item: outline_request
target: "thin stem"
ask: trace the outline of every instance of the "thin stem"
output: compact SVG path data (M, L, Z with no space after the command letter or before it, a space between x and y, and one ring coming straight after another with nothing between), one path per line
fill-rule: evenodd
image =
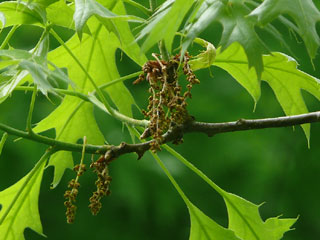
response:
M3 147L5 143L8 136L8 134L9 133L5 132L2 137L0 141L0 155L1 155Z
M2 123L0 123L0 129L10 134L37 142L52 146L58 151L59 150L71 151L76 152L81 152L84 145L80 144L76 144L60 141L44 136L36 134L32 135L31 135L27 132L16 129ZM87 144L86 147L86 151L87 153L96 154L102 154L104 153L112 147L109 145L93 145Z
M54 152L56 152L56 149L52 148L45 152L45 153L36 164L32 170L30 171L25 180L16 194L8 207L3 214L0 220L0 225L3 223L6 218L16 202L22 193L24 189L30 181L34 175L39 169Z
M6 37L2 43L0 47L0 49L4 49L10 40L16 30L20 25L14 25L10 30Z
M32 129L32 118L35 102L37 91L37 86L35 85L34 84L32 96L30 104L30 106L27 118L27 124L26 128L30 135L34 134L34 133Z
M169 61L170 57L170 56L165 45L164 39L163 41L162 39L159 43L159 48L161 56L164 61Z
M188 198L180 187L171 174L164 164L160 159L157 154L155 154L151 152L151 153L153 157L164 172L167 176L172 184L179 194L183 200L186 204L188 207L190 204L190 202Z
M200 170L187 160L181 155L173 149L167 145L165 143L163 146L164 150L165 149L182 163L192 171L195 173L206 182L222 196L225 197L224 190L223 190L210 179Z
M133 73L117 79L111 81L99 86L99 87L101 90L111 86L112 85L116 84L117 83L122 82L129 79L134 78L138 76L143 73L143 71L139 71L134 73Z
M130 0L123 0L123 2L125 2L133 6L134 7L138 8L140 10L145 14L148 16L151 16L152 14L152 10L151 10L140 4L134 1Z
M114 110L107 101L103 94L101 90L96 84L94 80L91 76L86 70L79 60L73 53L60 37L52 28L50 31L51 33L65 49L78 65L88 78L92 84L96 91L99 97L106 108L110 114L111 115L116 118L114 112Z

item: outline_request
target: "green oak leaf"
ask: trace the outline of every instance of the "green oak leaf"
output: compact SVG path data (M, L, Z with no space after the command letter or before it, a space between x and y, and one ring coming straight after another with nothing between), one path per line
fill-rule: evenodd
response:
M9 26L21 24L37 24L44 25L45 23L45 14L44 10L40 8L37 4L28 4L24 2L21 2L8 1L0 3L0 11L5 17L5 23L3 22L3 25L7 27ZM1 18L2 22L4 20Z
M192 22L188 25L185 39L182 48L182 52L186 51L186 50L193 40L195 38L214 21L218 21L222 24L223 30L220 43L222 47L222 51L234 42L239 42L245 50L247 57L248 57L249 67L254 66L259 77L260 77L263 70L262 54L268 51L264 44L255 31L254 27L256 22L246 16L250 13L251 9L245 5L244 1L232 1L210 0L206 0L201 6L197 13L196 17L192 19Z
M255 10L250 13L250 16L257 18L258 22L263 25L264 25L270 22L280 15L283 14L287 14L292 17L296 24L298 28L296 30L301 37L303 39L308 50L309 55L313 58L315 58L317 50L320 45L320 39L316 29L316 24L320 19L320 12L315 5L312 0L265 0L262 4L258 6Z
M259 99L261 94L260 83L257 78L257 76L253 68L249 68L247 59L244 51L240 44L236 43L230 45L227 49L222 52L221 47L217 49L217 53L215 61L213 65L217 66L225 70L248 91L256 103Z
M75 25L73 19L74 10L65 2L65 1L61 0L52 4L46 8L47 15L47 19L50 23L61 26L71 29L75 29Z
M0 192L0 203L2 207L0 213L0 233L1 239L10 240L20 240L24 239L24 229L28 227L39 234L43 235L41 222L40 219L38 207L38 200L41 181L45 164L45 160L41 164L37 164L31 172L16 183L10 187ZM4 215L8 209L10 207L10 210L5 218ZM13 202L14 198L17 201Z
M191 222L191 226L189 240L239 240L241 239L237 237L234 232L230 230L225 228L218 224L206 215L189 201L187 205L189 211Z
M262 80L267 82L275 93L275 95L286 115L293 115L307 113L308 110L301 94L301 90L305 90L314 96L320 101L320 81L314 77L297 69L297 63L293 58L281 53L272 53L272 55L267 55L263 56L264 66L264 70L262 74ZM260 95L260 84L252 69L248 69L248 63L243 48L237 43L234 43L222 53L218 48L216 61L212 64L222 68L231 74L240 84L246 88L248 92L252 95L255 101L257 101ZM309 143L310 133L310 124L303 124L302 127Z
M259 213L259 209L260 205L256 205L234 194L223 191L222 195L225 201L227 207L229 220L229 224L228 228L234 231L236 235L242 239L251 240L279 240L283 238L284 233L290 230L292 225L297 221L297 218L292 219L279 219L278 217L270 218L265 221L262 220Z
M93 35L85 35L80 43L78 36L73 36L66 44L71 50L95 81L98 86L120 77L116 67L115 53L118 48L123 48L115 34L109 32L99 24L98 20L91 18L88 22L88 26ZM72 97L66 96L60 106L53 111L49 116L40 122L34 130L40 132L52 128L56 130L57 139L71 142L75 142L84 136L88 138L88 143L95 144L103 144L104 139L95 121L93 114L93 106L89 103L84 103ZM83 93L88 93L94 90L92 85L87 78L85 74L74 60L61 45L60 47L49 53L48 59L55 63L58 66L67 68L69 76L73 80ZM133 98L123 83L118 83L111 86L106 90L120 112L128 116L132 116L131 106L135 103ZM59 183L66 168L72 168L73 164L72 154L65 152L58 152L50 159L49 164L55 167L53 186L54 187ZM128 56L141 65L145 62L145 56L141 54L140 50L137 44L133 44L122 49ZM123 37L127 34L128 41L134 39L127 23L120 23L115 21L120 34ZM124 11L123 3L118 2L114 8L119 12Z
M139 18L134 16L122 15L118 15L114 13L96 1L94 0L75 0L75 12L73 18L75 22L75 28L81 40L82 36L82 30L86 23L89 18L94 15L99 17L100 18L102 22L107 22L105 23L109 25L111 19L119 18L123 20L132 21L136 21L140 22L143 20Z
M161 40L164 40L166 46L170 54L172 47L172 42L176 33L182 22L185 16L188 12L194 3L194 1L177 0L175 1L166 1L153 15L148 21L147 25L142 29L138 37L138 40L146 37L145 41L143 42L142 49L144 52L150 49L154 45Z
M231 230L235 235L241 239L250 240L280 240L286 231L291 230L291 226L296 222L297 218L293 219L279 219L278 217L270 218L265 221L262 220L259 211L259 205L256 205L234 194L226 192L222 189L210 179L201 171L198 169L181 155L169 146L165 145L164 144L164 148L171 154L200 177L214 189L224 200L226 204L228 213L229 222L228 227L229 231ZM203 238L206 239L216 239L214 238ZM187 205L189 205L187 200Z

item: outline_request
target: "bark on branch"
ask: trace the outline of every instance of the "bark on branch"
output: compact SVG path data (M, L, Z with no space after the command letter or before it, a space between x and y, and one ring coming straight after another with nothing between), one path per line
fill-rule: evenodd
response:
M257 129L272 128L285 127L316 122L320 122L320 111L305 114L290 116L274 118L257 119L255 120L239 119L238 121L218 123L208 123L191 120L181 125L176 125L170 128L163 136L163 141L160 143L163 144L181 139L185 133L198 132L204 133L210 136L221 133L240 131ZM151 143L155 140L150 140L145 142L136 144L121 143L119 146L109 145L86 145L86 153L97 154L109 154L109 158L114 159L124 154L134 152L138 154L138 158L141 158L146 151L150 149ZM0 129L10 134L31 140L37 142L43 143L55 147L58 151L61 150L81 152L84 145L80 144L75 144L63 142L36 134L31 136L28 132L21 131L0 123Z

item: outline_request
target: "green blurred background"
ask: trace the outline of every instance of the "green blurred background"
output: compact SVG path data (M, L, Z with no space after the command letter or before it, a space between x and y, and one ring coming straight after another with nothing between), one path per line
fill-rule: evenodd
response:
M265 202L260 211L263 219L281 215L285 217L300 217L295 226L296 230L286 233L284 239L289 240L312 239L320 239L320 186L320 123L315 123L311 129L311 146L309 150L301 127L250 131L222 134L209 138L205 135L193 133L185 135L183 145L172 146L222 188L257 204ZM53 173L53 167L48 168L45 172L40 194L39 206L44 232L50 239L106 239L110 240L143 239L188 239L190 225L188 211L182 200L150 154L146 154L139 162L135 154L129 154L121 157L110 166L110 173L113 178L111 188L113 193L102 201L103 207L98 216L92 216L87 207L89 198L94 188L95 175L89 171L80 178L81 187L77 202L78 209L75 222L72 226L65 222L64 192L68 181L74 177L74 172L67 170L58 188L50 190ZM262 95L254 113L254 102L247 92L229 75L221 69L213 67L196 73L202 83L193 88L193 98L188 107L189 111L197 120L215 122L236 120L240 118L256 118L275 117L284 115L269 86L262 81ZM197 176L164 151L161 151L160 156L192 202L210 217L222 225L227 227L227 212L222 198ZM46 149L46 146L10 136L0 157L0 191L12 185L31 169ZM0 106L0 122L25 130L25 122L31 97L30 93L16 92ZM314 60L314 69L301 39L297 39L279 24L279 28L296 55L300 64L299 69L320 78L320 55ZM109 142L115 144L131 140L121 123L95 109L95 115L102 131ZM40 29L30 26L19 27L10 43L14 48L32 49L41 33ZM38 122L45 117L59 104L58 100L51 97L53 104L40 94L37 98L33 123ZM140 107L145 108L148 96L146 83L134 86L131 80L125 82ZM121 76L140 70L138 66L119 51L117 55L119 70ZM218 45L221 29L220 25L213 25L200 36ZM310 94L302 93L310 111L319 111L319 102ZM287 52L273 39L261 33L271 50ZM45 239L27 228L25 235L27 240ZM56 28L67 40L71 32ZM51 48L57 47L57 43L52 39ZM5 29L1 35L1 41L9 29ZM130 13L135 13L135 9L128 7ZM54 137L54 131L46 133ZM89 154L86 158L88 164L90 160ZM316 28L320 33L320 23ZM80 159L79 155L75 154L75 159Z

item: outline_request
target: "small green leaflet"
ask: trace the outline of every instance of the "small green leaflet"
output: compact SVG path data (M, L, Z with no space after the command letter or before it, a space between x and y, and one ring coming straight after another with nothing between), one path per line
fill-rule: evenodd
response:
M39 234L43 235L41 222L40 219L38 207L38 201L40 186L42 178L44 168L46 161L41 161L41 159L31 172L16 183L10 187L0 192L0 203L2 206L0 213L0 233L1 239L10 240L20 240L24 239L24 229L28 227L35 231ZM9 207L10 207L10 211L7 213ZM4 217L5 212L8 214ZM15 198L17 201L13 202Z
M202 172L198 169L181 155L173 149L166 145L163 145L165 149L200 177L213 188L216 192L220 194L223 198L226 204L228 212L229 224L228 229L233 231L237 237L241 239L250 240L280 240L286 231L291 230L291 226L295 223L297 219L288 219L270 218L265 221L262 220L259 211L259 205L256 205L236 195L227 192L222 189L217 185Z
M277 17L282 14L287 14L293 18L298 27L297 31L304 41L307 48L309 54L311 58L315 58L317 50L320 45L320 39L316 29L316 23L320 21L320 12L314 4L312 0L265 0L262 4L257 7L250 15L256 18L260 24L264 25L270 22Z
M297 62L293 59L281 53L272 53L272 55L263 56L264 66L264 71L262 74L262 80L266 81L272 88L278 100L286 115L295 115L309 112L301 95L301 89L305 90L316 97L320 102L320 81L314 77L297 69ZM248 63L244 52L242 48L237 42L221 53L218 48L216 61L212 64L222 68L228 72L243 86L244 86L253 97L256 102L260 96L260 84L252 69L248 69ZM302 127L309 143L310 133L310 124L304 124Z
M206 48L206 51L201 52L201 53L194 57L193 58L193 59L189 61L190 66L192 69L194 71L205 68L209 68L213 63L215 59L216 55L216 50L213 44L211 44L211 43L199 38L197 38L193 41L196 43L197 43Z
M0 18L0 21L1 19L3 25L7 27L9 26L21 24L39 24L44 25L45 23L45 15L44 11L35 4L28 4L24 2L5 1L7 2L4 2L0 3L0 11L5 17L5 22L3 22L4 18Z
M116 18L120 18L124 20L131 21L136 21L140 22L143 20L139 18L134 16L121 15L117 15L106 8L105 7L94 0L75 0L75 12L73 18L75 22L75 28L81 40L82 36L82 30L86 23L89 18L94 15L101 17L103 20L101 21L105 21L109 22L111 18L112 19Z

